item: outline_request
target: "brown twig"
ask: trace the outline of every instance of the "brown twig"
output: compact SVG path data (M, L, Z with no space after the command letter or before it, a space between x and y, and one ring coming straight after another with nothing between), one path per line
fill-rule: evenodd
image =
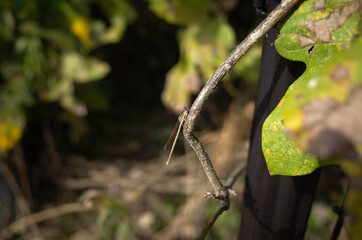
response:
M228 210L230 206L230 202L229 199L221 199L220 206L219 208L208 223L203 229L197 239L199 240L203 240L217 219L224 211ZM225 188L229 191L228 194L232 193L233 195L237 194L235 192L231 190L232 187L236 180L243 172L245 168L245 163L244 163L240 165L239 165L230 175L225 184ZM217 196L213 196L211 197L217 198Z
M24 156L22 148L20 144L18 144L14 147L13 152L13 154L11 155L9 163L13 164L17 172L17 173L19 180L19 186L28 205L29 209L30 211L33 205L33 200L31 190L28 173L27 172L26 159L25 161Z
M227 187L230 189L231 189L236 180L243 172L245 168L245 162L244 162L241 164L236 168L234 170L230 175L228 179L226 180L225 185Z
M67 214L79 212L89 211L89 210L93 209L93 205L87 202L83 203L72 203L63 205L36 213L26 216L14 222L4 229L1 230L0 235L1 239L5 239L9 238L16 233L26 228L34 225L39 222L40 222L61 216Z
M212 165L212 163L207 153L201 143L193 133L194 127L196 123L196 120L200 113L206 101L215 90L220 81L239 60L257 41L259 39L291 10L298 1L299 0L283 0L259 25L259 26L252 31L232 52L218 68L204 86L189 110L184 123L183 133L186 140L193 149L197 155L212 186L215 193L213 194L216 198L228 201L229 191L220 181Z
M19 211L20 211L22 215L26 215L30 214L30 210L21 190L14 176L11 171L6 164L1 162L2 159L0 159L0 168L3 174L9 185L10 189L15 197L15 201ZM33 224L30 229L34 237L34 239L43 239L42 235L37 225ZM2 235L1 233L0 238L1 239Z
M197 240L201 240L205 239L206 236L209 231L219 216L225 211L229 209L229 205L227 201L222 201L221 203L221 207L218 209L209 222L204 228L198 237Z
M207 153L201 143L193 133L197 118L199 115L207 100L215 90L220 81L250 48L294 7L298 2L298 0L283 0L243 41L239 44L219 67L203 87L184 119L184 124L183 131L184 137L197 155L203 167L207 177L214 190L213 194L209 193L205 196L221 200L221 206L214 215L211 220L203 230L198 239L204 239L209 230L220 215L230 207L229 193L232 192L231 188L236 178L241 173L237 172L224 186L221 182L215 171L211 161Z

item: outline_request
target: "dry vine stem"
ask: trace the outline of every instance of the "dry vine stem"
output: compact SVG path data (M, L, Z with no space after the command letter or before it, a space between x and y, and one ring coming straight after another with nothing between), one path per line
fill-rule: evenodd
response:
M252 31L231 53L226 59L217 69L204 86L189 110L184 117L184 121L183 134L186 140L196 153L213 188L214 194L207 195L218 199L225 200L228 207L229 203L229 187L222 184L215 171L208 155L201 143L193 133L194 128L197 117L204 106L205 102L214 91L220 81L238 61L256 42L259 39L265 34L293 8L299 0L283 0L259 25L259 26Z

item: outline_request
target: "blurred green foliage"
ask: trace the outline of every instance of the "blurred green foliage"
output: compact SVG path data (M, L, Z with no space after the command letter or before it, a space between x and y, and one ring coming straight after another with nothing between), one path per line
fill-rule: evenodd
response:
M78 116L85 116L88 108L74 96L74 83L82 84L101 79L109 73L110 69L109 65L103 61L90 56L91 51L105 44L120 42L127 25L137 16L136 11L124 0L107 0L98 2L89 0L81 1L69 1L57 0L51 1L3 0L0 4L0 47L2 53L0 57L0 151L5 154L20 139L22 130L26 121L24 111L26 107L36 104L40 101L51 102L58 102L66 110Z
M20 139L26 122L25 109L43 102L56 102L66 111L77 118L87 116L88 108L86 102L94 105L97 109L101 108L108 109L107 97L97 87L82 88L81 96L77 96L75 85L85 84L102 79L111 71L110 65L101 59L95 57L91 54L103 45L118 43L124 35L127 25L133 22L139 13L127 0L106 0L102 1L84 0L80 1L64 0L45 1L3 0L0 4L0 48L2 53L0 57L0 151L6 154ZM236 44L236 35L226 17L236 4L233 0L229 2L204 0L200 1L158 0L147 0L148 6L157 16L170 24L180 26L178 36L180 55L178 63L171 68L167 75L162 99L165 106L176 112L190 104L191 95L197 93L203 84L212 74ZM237 64L231 76L236 78L242 76L249 82L256 82L261 49L260 47L246 58L245 64Z
M109 97L104 94L96 81L103 79L111 70L110 64L96 56L95 52L106 45L119 43L124 35L127 26L137 19L138 15L143 13L133 6L134 2L125 0L54 0L50 1L34 0L1 0L0 5L0 86L0 154L4 154L13 148L21 138L27 120L26 109L45 103L53 103L60 106L62 111L66 112L59 121L67 121L77 126L76 131L72 129L67 137L72 141L87 130L86 119L81 118L87 115L89 109L109 109ZM228 21L228 14L233 8L236 1L227 1L234 3L229 6L222 0L183 1L177 0L147 0L149 10L168 24L177 26L180 57L178 62L168 72L162 97L164 105L173 111L177 111L190 104L191 95L196 93L236 45L236 33ZM100 203L101 207L96 224L100 239L134 239L129 212L121 203L105 198ZM245 65L237 64L231 76L235 78L242 76L249 82L256 82L261 50L259 45L245 59ZM100 126L104 132L119 136L114 125ZM165 210L174 213L177 207L170 205ZM118 128L128 128L117 124ZM139 60L145 56L136 56ZM158 227L164 227L162 221ZM134 50L135 54L141 51Z
M227 57L235 43L235 35L233 30L229 24L224 20L220 18L209 19L200 17L198 21L190 24L179 32L180 52L180 58L178 62L168 73L165 88L162 97L164 104L176 112L181 111L184 107L190 104L191 93L197 93L203 84L213 73L221 62Z
M233 209L230 209L226 212L219 216L219 217L211 229L209 234L210 238L211 239L215 240L224 239L234 239L237 234L238 229L240 224L241 214L241 212L236 209L231 208ZM213 216L219 207L219 205L213 202L209 202L207 205L205 212L206 219L212 219ZM232 206L237 206L237 201L234 201Z
M185 1L175 0L170 1L158 0L148 0L150 8L155 12L157 16L165 20L170 23L182 26L178 35L180 47L180 57L178 63L168 72L162 98L164 105L176 113L180 113L185 107L190 105L191 95L197 93L218 67L225 59L236 45L236 33L227 20L227 15L230 10L226 2L205 0L199 1L195 1L189 0ZM250 54L244 58L250 60L245 64L243 60L231 74L237 77L244 77L248 78L249 82L256 82L261 53L261 48L257 51L253 51L254 54ZM245 75L245 70L253 70L253 74ZM248 66L253 66L258 68L251 68Z
M109 198L99 198L100 212L96 221L96 225L97 231L99 235L99 239L105 239L103 240L112 239L120 240L123 239L135 239L129 220L130 214L126 206L120 202Z
M198 21L200 17L205 16L209 11L211 0L202 0L198 1L190 0L173 0L169 1L163 0L148 0L150 9L160 18L163 19L169 23L179 25L187 25Z

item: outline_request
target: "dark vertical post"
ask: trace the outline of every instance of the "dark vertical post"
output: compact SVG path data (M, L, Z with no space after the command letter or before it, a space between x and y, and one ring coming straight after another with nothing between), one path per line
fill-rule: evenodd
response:
M293 81L301 75L305 68L304 64L299 62L292 62L281 57L276 51L274 46L274 42L279 32L275 26L269 31L264 40L263 51L255 110L251 136L243 205L242 210L242 216L239 234L239 239L245 240L292 239L303 239L310 211L314 198L316 187L319 179L320 171L318 170L311 175L298 177L278 176L270 176L261 149L261 131L263 123L270 112L275 108L287 89ZM273 0L269 1L268 11L271 11L279 2Z

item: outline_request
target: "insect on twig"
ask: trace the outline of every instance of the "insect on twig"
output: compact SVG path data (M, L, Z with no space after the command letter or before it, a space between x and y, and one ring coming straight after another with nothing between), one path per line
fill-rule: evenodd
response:
M176 123L174 128L172 132L165 145L164 150L167 151L171 142L172 139L174 139L171 147L168 159L166 163L166 165L168 165L171 159L178 137L181 130L181 128L186 118L188 111L186 108L185 109L182 113L178 118L178 122Z

